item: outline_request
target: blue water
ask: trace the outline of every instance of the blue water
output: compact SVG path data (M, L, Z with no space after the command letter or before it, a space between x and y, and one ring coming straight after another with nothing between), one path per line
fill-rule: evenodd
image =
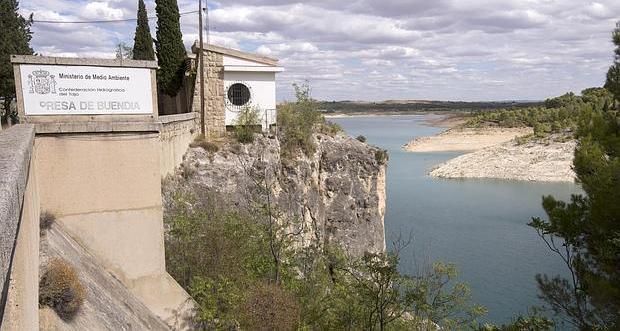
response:
M485 306L489 311L484 320L495 323L503 323L520 313L525 313L528 307L543 304L538 298L535 277L537 273L566 275L567 271L560 259L552 254L531 228L526 225L533 216L545 216L541 203L542 196L550 194L561 199L568 199L570 195L579 192L578 186L571 183L538 183L519 181L491 180L452 180L432 178L426 175L433 166L459 155L461 153L408 153L401 150L402 145L415 137L435 134L443 130L423 124L427 115L389 116L334 118L329 120L340 124L350 136L364 135L369 143L387 149L390 159L387 174L387 207L385 219L387 247L401 234L404 238L413 233L413 241L401 255L401 271L414 275L420 273L420 268L434 261L455 263L459 270L459 279L469 284L472 291L473 302Z

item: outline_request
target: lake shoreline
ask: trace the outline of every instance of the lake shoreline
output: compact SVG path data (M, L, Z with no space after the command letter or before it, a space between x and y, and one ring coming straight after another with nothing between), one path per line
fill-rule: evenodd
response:
M495 127L467 128L463 127L464 120L452 118L444 121L439 120L429 121L429 125L448 129L433 136L418 137L403 145L402 149L408 152L418 153L425 152L467 152L462 155L435 166L428 174L432 177L456 179L471 178L480 178L550 182L574 182L576 177L572 167L573 155L576 144L575 140L565 141L558 141L551 139L531 140L525 143L519 143L516 138L527 136L533 133L532 128L499 128Z

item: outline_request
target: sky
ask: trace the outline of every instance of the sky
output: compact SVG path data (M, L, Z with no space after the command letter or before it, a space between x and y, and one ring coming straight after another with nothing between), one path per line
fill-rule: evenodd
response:
M277 58L286 71L277 75L277 100L289 100L293 98L291 83L309 81L314 98L325 100L352 100L371 101L406 99L482 101L491 100L540 100L570 91L579 92L586 87L603 86L606 72L613 59L611 33L620 17L620 0L602 0L595 2L580 0L362 0L337 1L331 0L236 0L232 1L209 1L209 38L211 43ZM41 55L113 58L118 42L133 43L135 21L109 24L43 24L36 20L81 21L136 18L137 0L21 0L20 11L24 16L34 12L33 39L31 45ZM181 15L182 38L188 50L198 35L198 13ZM198 10L197 0L178 0L180 13ZM149 16L155 16L155 2L148 0L146 5ZM151 32L155 36L156 20L151 19Z

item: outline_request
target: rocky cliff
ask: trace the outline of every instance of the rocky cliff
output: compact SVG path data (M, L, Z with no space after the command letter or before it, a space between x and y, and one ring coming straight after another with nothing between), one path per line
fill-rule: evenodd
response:
M200 190L216 192L231 208L248 208L259 199L263 201L267 199L275 205L281 220L297 219L296 227L303 230L298 237L299 244L306 245L317 239L324 244L337 244L353 256L359 256L365 251L381 251L385 250L384 221L386 195L385 180L386 163L381 157L381 150L341 134L332 135L316 134L314 138L316 143L316 151L310 156L301 155L291 160L281 158L279 140L258 136L253 143L245 145L230 141L219 143L219 150L209 152L200 147L190 148L179 171L164 182L164 205L169 206L174 193L186 190Z

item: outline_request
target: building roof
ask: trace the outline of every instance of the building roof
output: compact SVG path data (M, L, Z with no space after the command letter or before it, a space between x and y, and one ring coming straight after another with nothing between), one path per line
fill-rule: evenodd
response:
M217 53L239 58L260 63L272 66L278 66L278 60L273 58L268 57L252 53L245 52L238 50L223 47L210 44L205 44L204 47L205 50ZM192 46L192 53L198 53L199 47L199 42L196 40Z

